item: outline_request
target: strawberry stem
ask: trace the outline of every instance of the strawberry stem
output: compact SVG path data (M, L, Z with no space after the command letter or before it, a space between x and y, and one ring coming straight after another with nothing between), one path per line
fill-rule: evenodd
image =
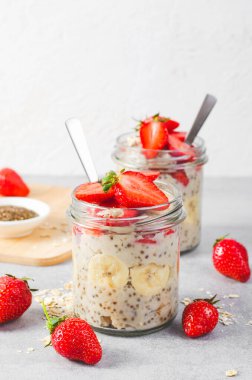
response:
M107 172L101 182L103 190L105 193L109 191L111 187L112 187L118 182L120 178L120 174L122 174L125 170L126 169L121 169L118 175L115 171L111 171Z
M195 298L193 302L198 301L205 301L213 305L214 305L219 302L220 302L220 300L216 300L217 294L214 295L214 296L210 298L206 298L202 299L203 298L196 299Z
M214 245L213 243L213 247L217 244L223 240L230 235L228 234L230 233L227 234L216 239Z
M34 289L30 288L29 283L28 285L28 281L34 281L34 279L27 277L21 277L23 278L18 278L23 281L27 284L27 285L30 291L38 291L38 289ZM5 275L15 279L16 277L10 274L5 274Z
M43 300L41 303L44 313L46 317L46 325L51 335L55 329L61 322L65 321L66 317L67 316L61 317L50 317L46 308L46 307Z

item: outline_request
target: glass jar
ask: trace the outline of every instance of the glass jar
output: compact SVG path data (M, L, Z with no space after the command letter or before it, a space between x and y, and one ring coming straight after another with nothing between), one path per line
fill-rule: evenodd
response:
M185 221L181 225L180 232L181 252L189 251L195 248L200 242L201 228L201 201L203 170L203 166L207 161L206 151L203 139L197 136L190 151L148 150L141 147L140 139L136 132L123 134L117 138L115 150L112 155L113 160L119 169L123 168L136 171L147 170L155 170L160 172L159 180L165 183L173 183L178 187L182 194L184 206L187 214ZM155 156L152 158L145 158L150 157Z
M74 311L76 315L86 320L97 331L115 335L141 335L163 328L174 318L177 312L178 298L178 277L180 249L178 227L185 217L181 194L172 184L155 183L168 195L169 203L159 206L134 209L106 208L84 202L76 199L73 192L72 201L68 214L72 228L72 244L74 275L73 279Z

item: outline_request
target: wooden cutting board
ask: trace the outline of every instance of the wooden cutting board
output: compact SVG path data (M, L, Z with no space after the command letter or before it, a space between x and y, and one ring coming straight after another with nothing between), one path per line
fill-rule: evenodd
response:
M38 199L49 204L51 211L47 219L28 236L20 238L10 239L6 239L0 238L0 262L6 262L26 265L41 266L48 266L58 264L70 258L71 258L71 236L66 217L66 211L70 204L71 200L71 189L67 188L47 185L30 185L31 191L29 197Z

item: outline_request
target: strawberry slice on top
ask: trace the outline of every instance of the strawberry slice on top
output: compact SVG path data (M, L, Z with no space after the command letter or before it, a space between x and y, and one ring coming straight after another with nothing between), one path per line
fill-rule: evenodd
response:
M147 150L144 153L146 157L146 158L151 159L157 156L158 153L157 150L161 150L167 145L168 139L168 133L166 128L161 122L153 120L153 121L147 123L143 122L141 125L140 130L140 137L143 148Z
M142 174L147 177L147 179L151 181L152 182L154 181L159 177L160 173L159 171L153 170L146 170L142 171L141 169L141 174Z
M114 195L113 189L109 189L109 191L105 192L104 191L102 186L101 183L95 182L97 183L86 183L81 185L76 189L75 194L76 198L82 201L85 201L89 203L99 204L106 201L110 200Z
M174 134L170 134L168 137L168 149L176 151L175 153L174 151L175 156L185 155L189 156L188 157L187 161L191 161L195 158L195 154L191 146L182 141Z
M140 122L140 138L143 148L149 150L144 152L146 158L151 159L157 157L157 152L154 150L161 150L167 148L168 140L168 135L173 132L179 125L179 123L167 117L161 116L158 113Z
M173 131L171 134L181 141L184 142L185 142L186 137L187 133L182 131Z
M109 191L112 187L114 190L114 195L117 202L123 207L130 208L151 207L156 205L167 204L168 200L167 196L152 182L146 178L146 176L139 172L127 171L122 170L118 175L113 171L108 172L102 181L102 184L104 191Z

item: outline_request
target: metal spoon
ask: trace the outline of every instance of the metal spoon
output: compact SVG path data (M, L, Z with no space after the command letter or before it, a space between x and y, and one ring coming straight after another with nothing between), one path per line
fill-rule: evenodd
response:
M214 107L217 101L217 100L213 95L207 94L203 102L194 122L186 138L185 142L191 146L194 140L204 123L207 118Z
M70 137L81 163L89 181L90 182L97 182L99 178L98 177L92 158L89 149L85 135L80 120L74 118L66 120L65 124Z

